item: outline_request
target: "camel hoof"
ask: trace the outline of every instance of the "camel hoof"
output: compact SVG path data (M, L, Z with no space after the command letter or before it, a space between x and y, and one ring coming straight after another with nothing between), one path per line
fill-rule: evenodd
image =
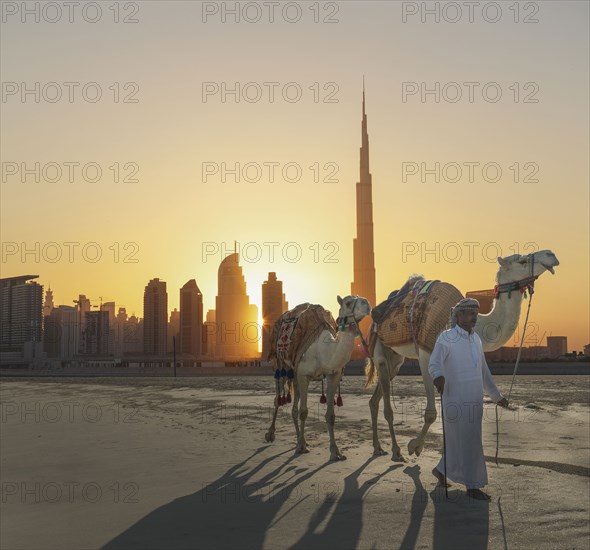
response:
M267 432L265 435L265 441L268 442L274 442L275 438L275 434L273 433Z
M332 455L331 454L330 461L342 461L346 460L346 456L340 453Z
M384 456L388 454L386 451L385 451L380 447L379 447L375 449L373 453L373 456Z
M417 439L413 439L409 441L408 446L408 452L410 456L414 454L415 453L418 446L417 443Z
M305 447L297 447L296 452L296 454L305 454L310 452L307 446L303 446Z
M404 463L407 462L407 461L404 456L400 454L394 455L393 454L391 460L395 462L400 462Z

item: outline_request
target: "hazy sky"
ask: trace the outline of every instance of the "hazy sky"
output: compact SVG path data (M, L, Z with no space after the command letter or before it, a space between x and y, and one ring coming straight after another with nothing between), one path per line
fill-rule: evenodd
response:
M268 3L251 1L238 24L230 12L236 2L114 2L75 5L71 24L66 6L39 8L39 23L29 14L22 23L22 4L34 9L35 2L2 2L1 50L2 108L2 277L33 272L54 289L55 302L69 304L81 292L98 302L100 295L142 316L143 288L151 277L167 280L170 309L178 306L179 287L194 277L204 295L205 309L213 308L222 249L233 250L234 239L244 246L252 262L242 260L250 297L260 304L260 286L270 270L278 273L291 306L306 300L337 310L336 295L350 293L360 138L362 78L365 74L373 183L377 293L381 300L414 272L451 282L464 292L494 286L495 256L551 248L561 262L554 277L547 273L539 280L531 314L538 336L568 334L571 349L582 349L589 337L589 220L588 1L516 2L481 2L470 18L466 3L428 2L428 9L440 8L440 22L421 12L421 2L283 2L275 7L275 22L269 22ZM222 181L222 162L228 170L247 165L238 183L230 172ZM40 182L32 172L21 182L22 162L31 170L40 162ZM421 170L440 164L440 182ZM221 89L237 87L244 94L221 96ZM41 253L21 256L22 244ZM269 163L275 163L275 181L268 181ZM94 183L94 162L103 175ZM95 244L103 254L94 264ZM438 85L440 93L420 96ZM113 181L118 163L120 182Z

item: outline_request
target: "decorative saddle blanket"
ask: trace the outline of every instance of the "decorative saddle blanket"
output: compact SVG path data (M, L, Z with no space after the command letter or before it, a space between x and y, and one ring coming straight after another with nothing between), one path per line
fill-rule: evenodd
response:
M299 362L302 356L317 339L324 330L328 330L333 337L337 334L337 327L331 312L316 304L305 303L297 306L293 309L282 314L274 325L271 337L271 345L269 355L269 360L278 360L294 366Z
M401 295L401 290L388 307L382 317L381 322L377 323L377 333L382 342L389 347L393 347L415 342L420 347L432 352L438 335L449 326L451 310L463 296L457 288L447 283L439 281L426 281L421 279L408 291Z

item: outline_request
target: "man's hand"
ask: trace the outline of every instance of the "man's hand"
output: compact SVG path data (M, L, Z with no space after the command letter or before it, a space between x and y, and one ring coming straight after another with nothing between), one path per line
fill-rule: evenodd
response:
M444 388L445 380L444 376L439 376L433 380L434 385L440 394L442 395L443 393Z
M497 406L498 405L504 408L508 408L509 404L506 398L504 396L502 399L497 402Z

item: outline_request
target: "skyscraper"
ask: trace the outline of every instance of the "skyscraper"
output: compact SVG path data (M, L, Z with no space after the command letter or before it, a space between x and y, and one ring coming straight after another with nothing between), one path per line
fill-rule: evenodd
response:
M288 305L283 292L283 282L278 280L275 272L269 272L267 281L263 282L262 289L262 311L263 325L262 358L267 359L270 343L270 337L274 324L283 312L287 311Z
M79 326L78 313L75 307L69 306L62 305L52 308L51 313L44 317L44 349L48 357L53 358L58 358L62 360L71 360L79 351Z
M165 356L167 351L166 347L167 343L167 298L166 283L156 278L150 280L144 291L143 342L143 346L144 354L148 355Z
M0 351L13 353L18 352L20 356L29 359L37 357L42 353L43 301L43 286L34 281L28 282L39 275L26 275L0 279Z
M356 209L357 235L353 242L353 254L354 278L351 287L351 294L361 296L367 299L373 308L376 304L376 293L373 224L372 189L372 176L369 169L369 140L367 128L367 116L365 110L365 91L363 82L362 118L362 142L360 150L360 178L356 185ZM366 317L360 325L365 335L370 323L370 317Z
M79 335L78 339L79 347L79 353L85 353L84 342L84 334L86 327L86 313L91 312L91 307L90 300L84 295L79 295L79 299L73 302L77 304L78 318L78 325Z
M180 312L176 307L170 314L168 323L167 346L168 353L172 353L174 350L174 339L176 343L176 352L179 353L180 347Z
M260 332L257 321L257 307L250 304L245 281L239 261L239 254L235 253L226 257L221 263L218 270L218 294L216 298L215 319L215 356L225 360L237 360L252 359L258 357L258 341L260 337Z
M114 355L113 342L109 321L109 315L107 311L101 310L87 312L85 315L86 322L85 323L86 327L84 331L84 355L106 356Z
M196 283L195 279L191 279L180 289L180 353L190 355L198 360L202 354L202 348L201 344L202 340L203 320L203 297L201 292Z
M50 287L46 292L45 296L45 300L43 308L43 317L49 316L50 315L52 311L54 306L53 299L53 292Z

